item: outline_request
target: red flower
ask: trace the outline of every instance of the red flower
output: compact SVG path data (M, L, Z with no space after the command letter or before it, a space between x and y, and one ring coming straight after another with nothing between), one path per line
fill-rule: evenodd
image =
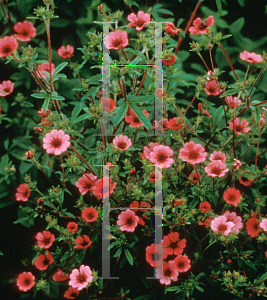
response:
M161 131L161 132L165 132L163 131L168 130L169 126L168 120L166 118L164 119L162 121L162 119L158 121L155 121L155 127Z
M44 118L47 117L50 111L51 110L47 109L46 110L45 114L42 107L37 113L42 117Z
M165 246L162 251L168 255L178 255L182 254L184 249L186 245L186 241L187 240L183 239L179 241L179 233L177 232L172 232L165 236L163 238L163 246Z
M172 35L175 35L179 33L180 29L178 27L176 30L174 29L175 27L173 23L167 23L169 22L165 23L165 32Z
M135 232L134 231L139 221L139 217L137 216L136 216L135 212L132 211L128 209L127 210L120 213L118 217L117 224L118 225L123 225L120 227L121 231Z
M14 83L12 81L8 80L7 81L3 81L0 85L0 96L5 97L9 95L13 92L14 87Z
M15 37L9 37L7 36L2 39L0 39L0 57L5 57L10 55L18 48L18 44Z
M247 222L246 223L246 227L248 235L250 235L252 237L257 237L260 232L260 228L258 220L254 218L249 218Z
M151 244L151 245L146 247L146 261L153 267L160 265L160 257L162 257L162 260L166 259L168 255L163 251L163 255L162 253L160 245L157 246L155 250L155 244Z
M47 126L51 123L45 119L47 118L43 118L42 117L41 122L44 126Z
M243 132L247 133L248 132L249 132L251 128L250 127L246 127L249 123L245 120L247 119L242 119L240 123L239 118L235 118L234 121L235 122L230 122L229 125L232 130L234 130L237 135L241 134Z
M134 27L139 31L143 29L146 24L147 26L150 22L150 15L146 13L142 12L144 11L140 11L136 14L132 13L128 16L128 20L132 23L129 23L128 27Z
M245 61L252 64L257 63L258 63L262 62L262 58L261 56L254 53L250 53L246 51L244 51L240 54L240 58Z
M85 219L88 222L93 222L97 219L98 215L97 211L92 207L89 207L85 209L82 212L82 213L81 217Z
M94 189L95 184L96 179L97 181L97 176L92 175L94 174L88 173L86 174L84 174L83 177L79 178L79 179L76 183L76 187L78 187L81 194L84 195L89 191Z
M54 281L58 282L59 281L64 281L68 279L69 277L69 276L67 273L65 276L63 271L59 269L52 277Z
M178 256L174 259L173 264L174 268L179 272L185 272L189 270L191 268L190 261L186 256L178 255L180 256Z
M135 168L132 168L129 173L131 174L136 173L136 172Z
M202 212L206 212L210 211L211 207L211 204L207 201L203 201L205 202L201 202L199 207Z
M219 89L219 85L216 80L211 80L206 83L205 92L209 95L217 96L221 94L222 92L223 91Z
M172 282L170 281L177 281L178 279L178 273L174 268L173 264L169 261L170 262L163 262L163 268L159 267L156 268L156 278L160 279L160 283L163 284L168 285Z
M89 247L90 245L91 247L92 242L89 237L90 236L85 235L84 234L82 238L81 236L76 238L74 242L75 244L79 244L74 246L75 249L85 249Z
M138 224L139 224L143 226L145 225L144 219L145 219L149 218L145 215L143 214L148 210L142 209L143 208L150 208L151 206L147 202L143 201L141 201L141 205L140 207L138 200L137 202L136 200L132 202L129 207L130 207L131 210L134 210L139 219ZM142 208L140 209L141 206Z
M184 148L180 150L179 156L182 160L190 163L193 164L201 163L201 162L205 161L207 155L208 155L205 151L204 153L205 149L200 145L202 144L196 144L192 141L188 143L185 143Z
M77 223L73 222L69 222L67 225L67 229L70 230L68 231L72 233L77 231L78 230L78 226Z
M191 172L189 176L190 178L191 176L193 180L191 181L194 183L198 183L201 179L201 174L199 173Z
M158 88L155 93L157 97L161 98L165 95L165 91L164 88L160 89L162 88Z
M189 32L194 35L201 34L203 34L208 33L209 29L208 27L212 26L214 22L213 16L209 16L203 23L200 18L195 19L193 23L194 26L192 26L189 28Z
M158 172L155 173L155 171L152 171L149 175L148 181L149 179L150 182L154 182L160 180L160 173Z
M253 181L252 179L242 176L240 176L239 179L239 181L242 185L247 186L251 186L251 185ZM244 173L248 172L248 170L244 170L244 171L241 172ZM252 174L248 174L250 175L245 175L248 176L252 176Z
M240 191L234 188L229 188L224 192L223 197L224 199L227 203L232 205L235 206L240 202L241 195Z
M28 186L27 183L23 183L22 185L21 183L17 189L17 193L15 195L17 201L21 201L26 202L30 196L30 194L31 194Z
M23 22L18 22L14 27L14 31L16 32L14 35L17 39L23 42L26 41L28 42L32 40L30 39L33 38L36 36L36 29L33 24L32 22L25 21Z
M128 126L133 127L138 127L143 126L145 125L141 122L139 120L136 115L132 109L130 109L130 114L131 116L126 115L125 117L125 121L131 124ZM144 115L148 118L149 116L149 112L148 114L147 110L143 110Z
M116 30L115 32L111 32L105 37L104 44L107 49L113 49L117 50L121 47L126 47L128 44L128 38L127 33L126 31Z
M221 151L214 151L211 155L209 159L209 160L213 162L214 161L220 161L225 162L226 156L224 155L226 154Z
M204 114L208 117L212 117L211 116L207 110L204 111L202 107L203 104L201 102L199 103L198 104L198 109L200 112L200 113Z
M107 181L108 179L108 177L104 177L103 179L98 179L96 182L94 187L93 188L93 192L94 196L98 197L98 199L105 198L111 195L113 192L117 184L115 181L112 185L112 180L113 179L109 178L109 185L107 189L106 187L106 183L104 187L104 180Z
M207 174L207 176L216 177L221 177L225 176L225 175L229 170L229 168L226 168L226 164L219 160L218 161L214 161L209 164L205 167L205 171Z
M79 290L77 288L69 287L67 291L65 292L64 297L68 299L75 299L79 294Z
M242 101L236 97L231 96L227 96L225 99L225 101L227 104L229 108L234 108L235 106L238 107L241 105Z
M53 242L54 242L55 238L54 234L50 234L52 233L49 231L44 231L42 232L38 232L36 236L37 243L40 248L42 248L47 249L51 247Z
M25 159L31 159L34 155L34 153L30 151L27 151L25 154Z
M30 272L24 272L20 274L19 275L16 283L19 289L20 290L24 292L25 292L31 289L35 284L35 276Z
M112 112L115 108L116 106L114 100L110 98L109 100L105 97L104 96L101 100L101 105L103 108L103 110L110 112Z
M167 66L172 65L175 63L176 59L173 55L172 56L171 54L169 59L162 59L163 64Z
M62 46L58 49L58 54L64 59L70 58L73 55L74 49L72 46L68 45L66 47Z
M35 258L34 265L35 265L37 269L42 270L46 270L50 264L52 264L54 261L52 256L48 250L47 249L47 254L40 254L36 260Z
M46 78L48 76L46 75L41 71L45 71L49 73L50 73L50 67L49 63L43 63L39 65L38 66L38 70L39 70L42 77ZM51 67L51 73L53 74L55 70L55 66L52 62ZM38 72L37 74L39 75Z
M183 127L182 123L183 125L183 121L180 118L176 117L171 119L170 119L168 123L169 123L169 128L173 130L178 130L182 128Z

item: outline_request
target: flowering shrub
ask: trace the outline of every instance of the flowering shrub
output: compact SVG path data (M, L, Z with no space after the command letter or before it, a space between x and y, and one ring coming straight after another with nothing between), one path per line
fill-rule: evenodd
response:
M26 234L32 234L32 241L19 269L6 275L8 283L22 299L158 299L231 299L250 299L267 296L266 274L267 246L266 178L267 172L266 123L267 103L265 92L267 55L262 48L267 39L254 42L240 34L245 20L241 18L229 25L222 17L228 13L221 7L227 5L226 1L214 1L218 10L213 11L199 0L187 20L180 18L176 24L173 12L166 5L156 3L149 7L140 1L123 1L132 11L124 15L122 11L111 12L110 4L104 5L97 0L83 4L78 8L76 1L69 0L63 5L50 0L43 0L43 6L34 7L37 1L28 1L30 5L19 13L8 1L0 1L5 28L0 39L0 53L2 76L0 88L1 122L3 126L3 155L0 162L0 209L11 205L18 217L14 222L28 228ZM60 36L60 46L54 41L53 30L70 25L78 27L68 36ZM88 12L87 17L71 20L74 8ZM73 32L79 36L80 42L74 43ZM85 25L88 21L92 26L89 32ZM3 259L9 255L3 249Z

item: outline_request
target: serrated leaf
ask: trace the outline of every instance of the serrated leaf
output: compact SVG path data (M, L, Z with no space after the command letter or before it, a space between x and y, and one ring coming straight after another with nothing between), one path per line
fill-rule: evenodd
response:
M46 93L39 93L37 94L36 92L35 94L31 94L31 96L39 99L45 99L49 97L50 97L50 95Z
M86 119L90 118L90 116L88 114L84 114L80 116L75 119L72 123L73 124L79 123L80 122Z
M124 248L124 252L128 261L130 264L131 265L133 265L133 258L130 252L127 248Z
M143 123L146 128L151 129L152 129L152 126L150 122L148 117L144 116L146 115L144 114L142 109L135 104L133 103L131 103L129 104L140 121L141 122Z

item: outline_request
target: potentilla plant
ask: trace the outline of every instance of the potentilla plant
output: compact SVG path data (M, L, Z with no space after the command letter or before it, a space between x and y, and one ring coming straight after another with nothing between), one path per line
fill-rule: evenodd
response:
M135 266L136 274L148 289L134 299L152 299L156 297L149 282L157 281L156 289L164 293L164 299L195 299L211 284L215 291L229 292L233 298L250 299L258 296L266 297L267 221L265 208L266 194L266 126L267 100L257 100L256 93L262 98L257 87L266 67L267 55L254 48L255 53L242 49L232 63L223 44L231 36L215 30L216 18L212 15L202 18L196 16L200 0L187 24L182 18L175 26L173 19L159 20L162 24L162 41L158 50L155 35L159 13L173 14L158 4L146 10L141 8L124 17L122 10L109 14L103 4L98 6L99 22L109 22L109 33L104 36L100 23L98 31L88 33L88 44L78 49L68 44L54 50L51 41L50 23L57 18L53 0L44 0L44 5L34 9L34 17L12 24L9 6L0 1L4 15L11 27L0 40L0 58L22 72L28 72L34 80L34 86L27 98L19 90L15 77L5 79L0 85L0 96L20 108L21 113L29 116L32 120L10 146L8 139L3 143L7 152L22 143L23 154L19 151L13 155L21 164L17 171L6 153L1 160L1 183L7 187L3 194L3 207L9 204L7 189L15 186L15 192L10 196L20 203L17 222L27 227L36 226L36 219L43 219L43 228L37 228L32 247L32 255L19 273L9 280L23 296L26 292L31 300L42 294L51 299L130 299L132 292L126 287L106 287L112 279L104 277L105 264L101 265L101 256L108 256L113 267L108 276L119 275L125 266ZM46 34L48 54L46 60L41 59L44 45L43 41L34 47L29 44L36 36L36 25L43 21ZM198 64L198 76L186 73L183 63L185 52L189 60L200 59L203 66ZM67 65L79 81L69 96L61 86L68 84ZM158 70L156 61L157 51L162 51L162 88L154 88ZM162 118L155 119L155 97L161 100ZM189 32L192 40L186 51L179 51L183 39ZM103 81L105 63L110 67L109 91ZM216 64L214 57L219 50L228 65ZM15 125L8 115L2 117L6 128ZM108 203L109 224L104 224L106 199ZM103 241L110 243L107 251L101 253ZM82 58L74 62L73 57L79 50ZM93 74L88 72L87 65L98 70ZM156 241L157 231L162 235L160 245ZM28 142L31 136L38 137L34 144ZM110 132L105 131L108 114ZM158 196L162 201L162 205L157 205ZM146 275L141 269L145 262ZM102 52L109 53L108 61Z

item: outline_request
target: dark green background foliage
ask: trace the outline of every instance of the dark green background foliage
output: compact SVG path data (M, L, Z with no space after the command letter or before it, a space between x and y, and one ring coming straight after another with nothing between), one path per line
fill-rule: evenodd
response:
M17 219L17 211L20 204L15 201L14 196L17 185L23 182L23 176L30 173L40 185L40 189L45 188L46 181L45 177L29 164L22 160L23 154L33 145L41 146L36 132L32 130L38 117L37 112L42 107L42 100L29 97L38 86L23 68L17 69L14 62L5 65L5 61L0 59L0 82L10 79L15 82L15 88L13 94L6 98L1 98L2 115L0 115L1 136L0 145L3 156L0 163L0 201L1 213L1 243L0 250L4 255L0 257L1 270L0 276L6 287L0 293L0 299L13 299L20 297L20 293L14 293L15 283L11 284L7 282L25 270L21 262L27 257L31 257L35 233L43 229L46 224L43 220L35 220L35 227L12 223ZM231 38L222 42L237 71L241 74L246 70L246 65L239 62L239 53L245 50L260 54L267 49L267 21L265 11L265 1L237 0L225 1L205 0L196 14L200 17L214 16L216 29L226 34L233 34ZM53 62L56 66L63 62L57 53L59 46L70 44L76 49L71 61L81 63L82 52L77 49L90 44L90 37L86 34L95 30L101 32L101 26L92 22L101 20L96 7L103 3L107 12L115 12L119 9L124 12L124 25L128 24L127 16L132 12L136 12L140 10L146 11L154 5L156 1L111 0L104 2L97 0L55 0L55 14L60 17L51 21L52 56ZM158 280L145 281L142 274L147 274L146 268L150 268L153 277L153 270L145 261L144 253L148 241L144 241L144 250L137 259L139 263L139 270L145 271L137 274L137 269L127 264L120 271L120 280L111 282L109 289L118 292L122 286L131 291L128 296L132 299L164 299L163 291L164 287L158 284ZM154 12L153 17L159 21L168 19L176 24L181 17L185 21L179 26L184 30L197 1L195 0L160 1L158 8ZM204 69L198 56L188 51L192 39L186 36L178 53L179 58L184 70L195 77L203 74ZM26 17L33 16L33 9L44 4L42 0L10 0L11 15L13 24L26 20ZM67 98L69 102L78 100L78 93L71 90L79 85L79 80L74 78L71 70L67 67L64 71L68 79L62 80L58 87L59 94ZM38 20L33 20L34 24L37 29L37 35L31 42L32 47L38 47L38 59L47 60L47 55L45 25ZM236 299L229 294L217 293L212 281L206 281L205 294L200 292L195 294L196 299ZM215 63L226 71L222 76L222 80L231 82L232 78L229 66L219 47L216 48ZM252 98L261 101L266 99L267 86L266 84L267 74L265 73L258 86L258 91ZM28 98L29 106L26 111L21 109L20 105L11 106L18 91ZM81 71L81 78L89 78L96 74L96 69L90 69L96 62L90 58ZM4 17L0 13L1 31L1 38L10 34L10 28ZM15 176L8 176L5 167L9 168L13 163L16 169ZM188 88L186 99L192 98L195 93L195 88ZM96 60L100 65L102 53L96 49ZM73 106L68 102L65 110L71 112ZM95 269L101 269L100 265L89 265ZM191 272L196 273L202 272L192 267ZM92 259L88 257L85 261L92 263ZM139 3L140 7L136 7L133 3ZM91 251L89 255L94 256L95 252ZM190 249L190 240L186 246ZM143 297L137 297L141 295L148 295ZM77 194L77 189L72 192Z

